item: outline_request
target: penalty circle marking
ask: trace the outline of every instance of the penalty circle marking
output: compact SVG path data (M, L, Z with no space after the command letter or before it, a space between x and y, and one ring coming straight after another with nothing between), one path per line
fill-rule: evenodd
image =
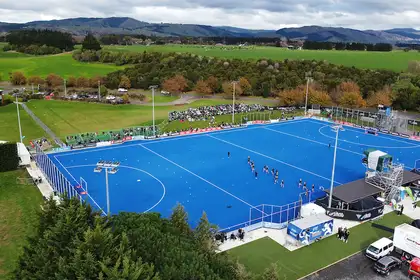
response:
M153 175L148 172L141 169L129 166L121 165L120 164L119 168L125 168L135 170L144 173L148 175L154 179L161 185L163 192L161 197L158 202L148 209L142 212L145 213L146 213L150 211L160 204L166 195L166 189L164 184L157 178ZM91 164L89 165L78 165L66 167L68 169L73 168L92 167L96 167L96 165L95 164ZM140 180L137 180L137 182L140 182Z
M359 145L369 147L392 149L409 149L416 148L420 147L420 145L408 146L392 146L394 147L388 146L382 146L372 145L361 143L354 142L346 140L343 140L339 138L338 141L345 143L356 145ZM330 126L328 125L320 127L318 131L318 132L325 137L329 138L335 141L335 137L334 137L327 135L321 131L323 129L327 127L330 128ZM408 141L407 144L409 144Z

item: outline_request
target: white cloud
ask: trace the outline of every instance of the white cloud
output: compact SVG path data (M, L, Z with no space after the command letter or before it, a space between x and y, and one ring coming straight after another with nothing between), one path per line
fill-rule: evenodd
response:
M150 22L187 23L215 25L227 25L239 27L261 29L275 29L307 25L336 26L349 27L359 29L384 29L398 27L411 27L420 29L420 0L396 0L391 2L383 0L302 0L298 2L294 0L256 0L252 1L226 0L93 0L86 1L82 0L34 0L30 1L26 0L18 1L0 0L0 21L20 23L37 20L60 19L74 17L94 17L125 16L132 17L138 20Z

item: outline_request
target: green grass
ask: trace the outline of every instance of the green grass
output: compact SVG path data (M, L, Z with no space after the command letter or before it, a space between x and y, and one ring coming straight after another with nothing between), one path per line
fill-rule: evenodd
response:
M124 51L141 52L145 51L156 52L187 52L205 56L231 58L250 59L255 59L264 58L276 60L292 59L295 60L303 59L308 60L325 60L331 63L348 66L354 66L359 68L378 69L386 69L396 71L406 70L409 61L416 60L420 60L420 53L415 51L407 52L400 51L382 52L337 51L309 50L290 50L282 48L268 47L258 47L246 49L224 49L221 47L209 46L205 47L190 45L174 45L152 46L135 45L131 46L107 46L104 48L116 51Z
M364 249L373 242L382 237L390 237L389 233L371 226L371 221L352 228L351 227L349 241L347 244L340 241L334 236L322 240L311 245L291 252L269 238L263 238L230 250L229 253L233 258L238 258L241 263L245 265L247 269L255 273L261 273L272 263L277 263L279 268L278 273L281 279L297 279L320 269L328 265L348 256ZM411 219L406 216L398 216L393 213L389 213L376 223L392 228L403 223L410 223Z
M26 237L31 234L34 227L38 221L37 212L42 202L42 197L38 189L32 185L18 185L16 182L16 177L26 177L27 173L23 170L0 173L0 260L0 279L6 279L7 275L15 268L17 259L22 252L22 248L26 241Z
M6 106L0 106L0 140L7 141L19 141L19 134L16 104L10 104ZM32 140L44 136L44 132L20 106L20 114L22 131L22 135L25 136L24 143L28 144L30 140Z
M126 105L114 105L90 103L78 102L54 101L36 100L31 100L27 105L57 136L62 137L73 133L92 132L103 130L114 129L139 125L151 120L152 118L152 106ZM188 108L193 107L217 105L230 103L230 100L218 99L209 99L211 100L202 99L194 102L188 105L176 106L155 106L155 119L167 119L169 111L180 110L185 110ZM254 103L256 102L247 101L243 103Z
M172 102L180 98L181 97L173 96L155 95L154 99L155 103L167 103ZM146 95L146 102L151 103L152 103L152 96L150 95Z
M97 63L84 63L74 60L71 55L68 53L56 55L42 56L18 56L14 57L11 55L6 55L0 52L0 75L2 80L8 80L9 73L17 71L22 71L26 76L36 75L44 77L51 73L57 74L63 77L76 76L76 77L81 76L90 77L98 75L103 76L111 72L125 68L113 65Z

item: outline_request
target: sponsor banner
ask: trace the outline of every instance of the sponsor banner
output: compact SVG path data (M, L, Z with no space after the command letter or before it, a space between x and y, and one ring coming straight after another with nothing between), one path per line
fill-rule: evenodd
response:
M287 231L288 234L303 244L307 245L312 242L320 238L325 237L333 233L333 219L317 224L308 225L304 228L297 226L292 222L288 224Z
M71 150L71 147L67 146L65 147L57 148L53 148L53 152L62 152Z
M97 143L89 143L84 145L86 146L84 147L96 147L97 145Z
M99 142L97 143L97 147L102 147L111 145L111 142L109 141L105 141L103 142Z
M181 134L177 132L178 133L171 133L170 136L177 136Z
M384 209L384 205L379 207L362 211L355 211L335 208L327 209L326 214L331 217L334 218L348 220L357 221L361 222L373 219L383 214Z
M124 137L123 140L124 141L129 141L133 140L133 137L131 136L126 136L128 137Z
M355 124L353 124L353 127L360 128L365 128L363 126Z
M280 121L277 119L273 120L270 120L270 123L277 123Z
M398 136L400 136L400 134L396 132L391 132L391 135Z
M389 134L390 132L388 130L380 129L379 131L383 133Z
M410 135L402 133L401 132L399 136L406 138L410 138Z
M72 148L70 149L81 149L85 147L84 145L75 145L70 147Z
M420 141L420 137L418 136L411 136L410 138L414 140Z
M125 141L121 140L112 140L111 143L112 145L117 144L121 144Z
M420 198L420 187L410 187L411 190L414 198Z
M133 136L132 135L131 140L141 140L145 139L145 137L141 135L137 135L139 136Z
M294 119L299 120L299 119L303 119L305 117L300 116L296 116L298 117L294 117Z

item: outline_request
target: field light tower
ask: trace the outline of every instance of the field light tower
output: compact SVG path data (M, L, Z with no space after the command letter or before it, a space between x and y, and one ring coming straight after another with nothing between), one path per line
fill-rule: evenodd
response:
M307 108L309 87L309 83L313 81L311 72L306 72L305 74L305 78L307 81L306 92L305 105L305 109L304 114L306 117L307 113Z
M152 91L152 111L153 127L153 136L156 137L155 120L155 103L154 101L155 89L158 88L158 85L153 85L149 87Z
M97 161L96 167L93 172L100 173L104 168L105 170L105 174L106 192L107 210L107 214L109 217L111 213L110 211L110 207L109 190L108 173L113 174L115 174L118 170L117 168L120 164L120 162L114 161L115 162L102 160L98 162Z
M232 124L236 123L235 122L235 100L236 88L236 84L238 84L238 81L233 81L231 82L233 86L233 98L232 102L233 100L232 115Z
M332 129L336 134L334 150L333 162L331 180L330 184L330 188L329 201L328 208L331 208L332 202L332 198L334 183L335 172L336 158L337 149L339 132L342 131L344 131L344 129L342 125L335 125L331 127L333 128Z

